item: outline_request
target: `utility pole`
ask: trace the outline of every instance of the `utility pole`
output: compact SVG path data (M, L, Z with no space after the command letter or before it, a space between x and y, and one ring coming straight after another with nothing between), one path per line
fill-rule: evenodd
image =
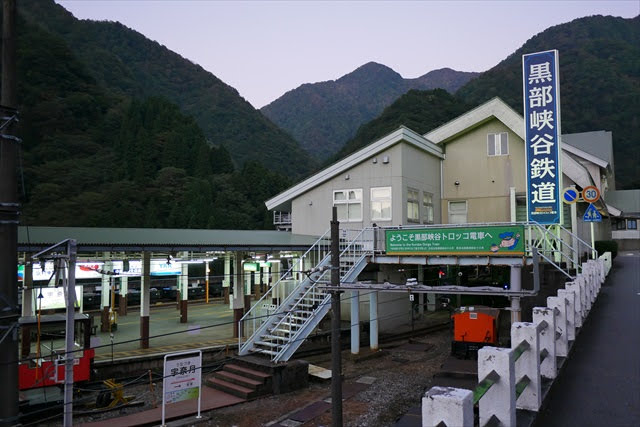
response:
M11 133L17 116L16 71L16 34L15 30L16 0L3 0L2 57L1 105L0 132L0 376L2 383L0 390L0 425L14 425L18 423L18 378L17 359L18 355L17 322L19 317L17 287L17 232L19 208L17 185L17 170L16 166L19 140Z
M334 205L331 226L331 282L332 332L331 338L332 360L332 427L342 427L343 423L342 416L342 389L341 366L341 342L340 338L341 324L340 299L341 291L339 291L340 283L340 265L339 242L339 222L337 219L337 209Z

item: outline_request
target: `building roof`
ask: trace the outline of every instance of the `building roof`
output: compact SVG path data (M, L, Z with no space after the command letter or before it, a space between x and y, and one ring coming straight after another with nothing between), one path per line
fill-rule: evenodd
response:
M139 251L144 250L164 252L186 250L201 251L224 250L297 250L306 249L313 245L318 238L278 231L264 230L224 230L188 229L119 228L56 227L21 227L18 231L18 250L30 252L43 249L66 239L77 239L78 250L89 251Z
M616 190L607 192L606 197L606 202L614 205L622 211L623 215L632 214L640 214L640 189L633 189L631 190Z
M437 144L445 143L477 127L494 118L498 119L523 140L525 139L524 132L524 125L522 116L499 98L496 97L444 124L424 135L425 138Z
M570 145L576 148L594 156L612 165L612 170L614 161L612 143L612 133L609 131L599 130L601 131L594 131L562 135L562 142Z
M339 161L315 174L303 181L268 200L265 203L268 210L289 210L290 206L291 200L318 186L340 174L348 170L380 152L400 142L406 142L428 153L440 158L444 158L442 149L429 140L417 133L407 127L401 126L400 128L384 137L372 143Z

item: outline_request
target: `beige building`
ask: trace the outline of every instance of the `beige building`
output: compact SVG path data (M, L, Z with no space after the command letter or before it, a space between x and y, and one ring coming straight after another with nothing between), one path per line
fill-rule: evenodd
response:
M523 117L498 98L494 98L424 135L419 135L404 126L265 202L269 210L290 212L292 233L307 235L322 235L329 227L332 206L337 206L342 229L361 229L370 225L389 226L420 224L481 223L526 221L526 173ZM597 131L562 136L562 188L574 186L579 190L593 185L601 191L602 199L595 204L604 219L594 227L596 240L611 239L610 217L620 215L620 210L605 202L607 192L614 188L612 137L611 132ZM563 226L575 232L585 241L591 242L590 225L581 220L588 203L579 202L572 204L563 204Z

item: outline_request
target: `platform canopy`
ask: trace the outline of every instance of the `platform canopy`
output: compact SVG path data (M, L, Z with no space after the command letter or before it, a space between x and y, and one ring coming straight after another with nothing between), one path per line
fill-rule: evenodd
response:
M151 251L155 252L192 251L202 252L211 251L243 251L302 250L307 249L316 242L317 237L292 234L288 232L265 230L230 230L184 229L126 228L57 227L29 227L21 226L18 232L18 250L22 252L33 252L41 250L65 239L76 239L79 251L119 251L128 252Z

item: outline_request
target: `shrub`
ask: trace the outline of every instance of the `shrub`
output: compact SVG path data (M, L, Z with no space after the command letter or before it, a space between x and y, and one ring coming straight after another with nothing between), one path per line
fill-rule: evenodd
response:
M595 248L599 256L606 252L611 252L613 260L617 256L618 250L618 243L614 241L610 240L603 240L599 241L595 241Z

